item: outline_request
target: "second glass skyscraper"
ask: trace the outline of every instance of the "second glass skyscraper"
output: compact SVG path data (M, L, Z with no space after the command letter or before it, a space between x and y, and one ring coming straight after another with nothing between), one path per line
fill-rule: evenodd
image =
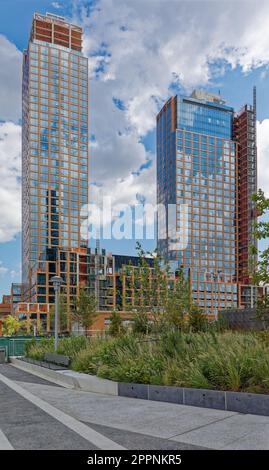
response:
M238 259L238 227L241 222L238 211L239 203L238 142L234 137L234 110L226 105L221 97L207 93L196 91L189 97L176 96L167 101L157 117L157 202L166 205L175 203L177 228L179 230L180 206L185 203L188 208L188 244L185 250L174 250L169 247L169 239L158 240L159 253L168 260L173 269L181 268L189 272L193 300L209 314L216 314L219 309L237 305Z

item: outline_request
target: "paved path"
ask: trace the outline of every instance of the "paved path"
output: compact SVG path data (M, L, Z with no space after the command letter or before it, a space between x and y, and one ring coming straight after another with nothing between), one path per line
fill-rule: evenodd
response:
M231 412L149 401L77 391L63 388L9 365L0 365L0 448L31 449L153 449L161 450L166 449L174 450L195 449L269 449L269 417L246 415Z

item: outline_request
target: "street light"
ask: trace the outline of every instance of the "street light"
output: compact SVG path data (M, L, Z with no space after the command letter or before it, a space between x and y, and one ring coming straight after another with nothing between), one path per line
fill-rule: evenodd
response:
M58 296L60 289L61 284L63 281L61 277L59 276L55 276L51 278L51 282L52 281L55 293L55 332L54 339L55 337L54 344L54 348L55 352L57 352L58 346Z

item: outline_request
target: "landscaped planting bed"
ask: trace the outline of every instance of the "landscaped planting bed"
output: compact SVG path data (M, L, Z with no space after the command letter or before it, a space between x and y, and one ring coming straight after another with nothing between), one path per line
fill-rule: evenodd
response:
M262 334L230 331L217 332L210 331L196 333L170 332L154 336L136 336L132 333L116 338L97 338L73 337L60 340L58 353L71 357L71 369L120 382L130 383L161 385L203 389L241 391L251 393L269 394L269 337L267 333ZM28 344L26 355L35 359L43 360L45 352L53 351L53 339L47 339L40 342Z

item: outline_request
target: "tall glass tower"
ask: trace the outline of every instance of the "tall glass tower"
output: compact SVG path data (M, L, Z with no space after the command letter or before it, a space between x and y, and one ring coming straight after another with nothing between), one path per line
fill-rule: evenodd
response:
M22 115L22 232L22 276L24 295L24 301L45 303L53 301L53 289L50 285L50 278L59 271L60 257L59 250L70 250L76 252L87 247L87 241L81 237L81 207L88 203L88 59L82 55L82 29L68 22L62 17L47 13L46 15L34 13L28 49L24 51L23 64Z
M157 202L165 205L174 204L176 208L176 223L179 230L180 210L181 203L188 205L188 245L183 251L170 249L169 239L158 240L159 253L168 260L174 269L182 268L187 271L190 277L192 297L197 304L209 314L215 315L219 309L237 305L238 222L237 173L237 145L233 138L233 108L226 106L224 100L218 96L198 91L194 91L190 97L175 96L166 103L157 117Z

